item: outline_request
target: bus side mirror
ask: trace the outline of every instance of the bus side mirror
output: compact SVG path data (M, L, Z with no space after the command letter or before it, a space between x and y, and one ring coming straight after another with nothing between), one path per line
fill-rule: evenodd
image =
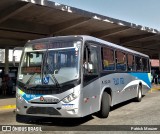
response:
M13 50L13 54L12 55L13 57L12 58L13 60L12 61L14 67L16 63L16 60L19 56L20 58L22 53L23 47L15 47Z
M91 73L93 72L93 64L91 63L89 63L88 68L88 72Z
M31 58L33 58L33 54L29 54L29 58L33 59Z
M93 69L93 64L92 63L88 63L88 67L86 62L85 64L84 62L84 68L86 71L84 72L88 73L92 73L94 68Z

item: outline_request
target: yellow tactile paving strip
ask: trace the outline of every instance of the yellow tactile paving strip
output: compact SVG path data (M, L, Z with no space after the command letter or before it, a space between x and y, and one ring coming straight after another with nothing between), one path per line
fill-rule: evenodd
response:
M16 105L6 105L4 106L0 106L0 112L2 110L15 109L16 107Z
M160 87L154 87L148 92L151 92L155 90L159 90L160 92Z

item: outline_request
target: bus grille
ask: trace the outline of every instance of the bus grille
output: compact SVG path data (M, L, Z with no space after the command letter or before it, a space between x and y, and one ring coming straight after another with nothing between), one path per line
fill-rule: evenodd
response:
M37 90L27 89L22 89L24 93L25 92L27 94L44 94L42 95L54 94L58 92L54 90L43 90L45 89L41 90Z
M76 85L74 80L71 84L62 85L64 86L61 85L61 87L59 87L52 85L38 85L35 87L25 87L25 84L21 83L22 82L17 81L17 87L25 93L28 94L35 94L39 95L38 94L42 95L46 95L57 94L64 92L76 86L77 84L76 82Z
M54 115L61 115L55 108L51 107L36 107L32 106L27 110L27 114L41 114Z

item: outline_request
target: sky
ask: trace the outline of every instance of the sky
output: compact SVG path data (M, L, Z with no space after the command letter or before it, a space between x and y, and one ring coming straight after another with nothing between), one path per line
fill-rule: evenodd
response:
M60 3L66 5L78 8L84 10L99 14L113 18L129 22L152 28L156 29L160 31L160 0L50 0L52 1Z

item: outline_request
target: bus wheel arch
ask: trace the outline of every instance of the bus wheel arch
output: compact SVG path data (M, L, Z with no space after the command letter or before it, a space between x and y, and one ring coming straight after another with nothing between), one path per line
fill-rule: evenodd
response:
M109 114L110 110L111 102L111 89L110 88L106 88L103 92L101 96L103 96L101 98L100 105L100 109L98 113L99 113L99 117L102 118L107 118Z

